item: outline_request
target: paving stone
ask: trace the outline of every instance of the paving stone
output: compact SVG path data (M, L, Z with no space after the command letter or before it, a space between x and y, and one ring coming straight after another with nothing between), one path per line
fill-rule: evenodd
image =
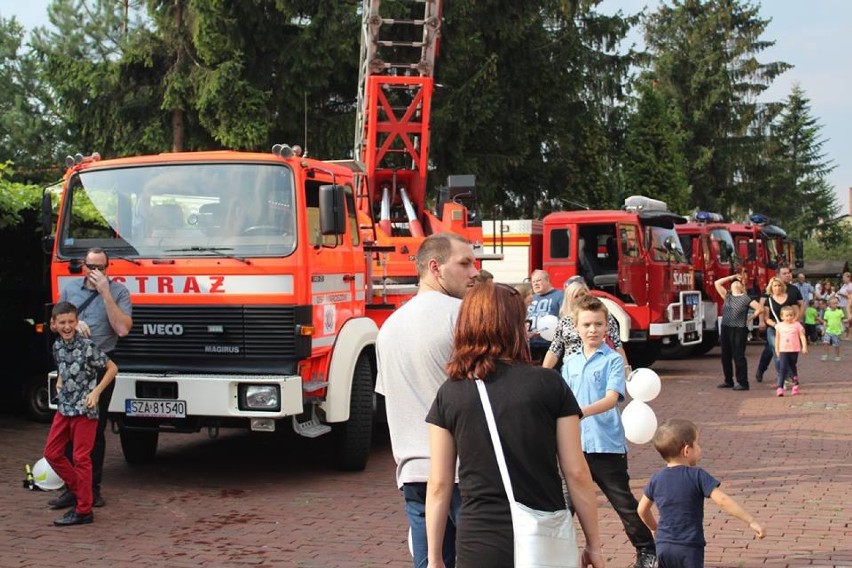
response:
M49 427L7 413L0 416L0 501L0 567L83 565L97 567L302 567L306 568L411 567L406 541L407 527L400 494L394 483L394 465L385 429L379 428L367 470L355 474L332 470L330 440L293 440L278 434L264 436L224 430L217 440L204 435L163 435L156 462L132 468L123 461L117 436L109 434L103 493L109 504L95 511L95 524L57 529L51 522L62 513L49 510L46 503L55 493L23 491L24 463L33 463L40 457ZM843 367L821 361L812 354L801 358L802 396L774 397L774 370L747 392L716 389L722 375L717 349L708 355L690 360L657 362L653 367L664 381L660 396L650 403L660 422L671 417L687 417L700 425L703 454L702 466L722 481L722 488L767 526L768 538L757 541L747 526L720 511L710 500L705 503L706 561L708 568L752 567L771 568L817 567L852 567L852 375ZM600 521L608 567L627 567L635 555L614 512L599 494ZM629 457L632 486L638 498L649 477L664 464L651 445L631 446ZM753 344L747 350L752 373L762 347Z

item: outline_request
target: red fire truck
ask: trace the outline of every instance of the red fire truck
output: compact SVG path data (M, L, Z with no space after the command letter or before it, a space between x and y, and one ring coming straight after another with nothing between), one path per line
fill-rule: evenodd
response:
M788 239L785 231L772 223L764 216L756 214L751 216L748 223L726 223L719 214L701 211L695 214L692 222L677 226L676 229L687 257L691 262L695 270L697 285L702 294L704 321L704 338L701 344L690 348L682 346L675 340L664 343L662 357L675 358L705 353L718 344L718 328L723 301L716 291L713 284L716 279L742 271L746 276L746 286L751 296L757 297L765 290L769 279L774 275L774 270L779 264L792 262L795 267L803 266L801 242Z
M432 71L440 24L440 2L425 2L425 16L412 21L386 20L379 15L379 1L365 2L359 115L355 151L361 162L334 162L306 158L298 149L276 144L271 153L197 152L102 160L97 155L70 157L61 195L56 232L50 247L54 301L64 287L80 282L83 256L90 247L102 247L110 256L109 276L132 291L134 327L113 353L120 370L109 411L118 426L124 457L133 464L154 458L160 433L209 431L212 436L225 426L270 432L290 425L297 434L311 438L331 433L335 438L337 467L358 470L366 466L376 406L374 343L378 328L394 307L414 293L415 270L411 261L425 235L452 230L479 244L482 232L463 203L472 201L472 181L466 176L451 183L437 213L426 210L425 187ZM395 24L410 26L420 34L408 47L417 51L415 64L393 64L379 58L379 28ZM45 196L45 234L50 234L50 193ZM409 98L408 109L399 113L392 96ZM410 71L392 76L384 73L403 67ZM392 54L402 49L395 40Z
M648 366L658 357L664 340L674 338L684 345L695 345L702 341L701 293L694 289L694 270L685 258L674 227L686 222L685 218L668 211L664 202L634 195L626 200L624 210L570 211L549 214L542 221L528 224L538 234L523 238L514 233L524 222L484 222L486 249L498 252L501 245L506 261L484 261L482 265L502 281L523 281L537 266L523 262L540 260L543 268L549 272L553 286L560 287L572 276L581 275L595 295L601 297L620 325L620 334L631 364L636 367Z
M787 264L794 268L801 268L804 264L802 241L789 238L784 230L771 222L765 215L754 214L749 217L749 223L730 223L726 225L733 236L737 253L742 260L744 269L749 279L748 293L755 297L765 292L769 280L775 273L775 269L781 264Z
M731 232L719 214L701 211L696 213L690 222L676 226L676 230L686 257L694 268L696 287L701 293L703 309L703 338L701 343L690 347L685 347L675 340L664 342L662 353L663 357L670 358L704 354L717 345L719 337L718 327L723 301L715 289L714 283L717 279L728 276L739 270L740 262Z

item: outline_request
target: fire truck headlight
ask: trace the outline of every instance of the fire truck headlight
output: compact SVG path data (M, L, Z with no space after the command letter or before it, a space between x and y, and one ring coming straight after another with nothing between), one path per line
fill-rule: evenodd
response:
M239 405L241 410L280 411L281 407L280 393L278 385L241 385L239 388Z

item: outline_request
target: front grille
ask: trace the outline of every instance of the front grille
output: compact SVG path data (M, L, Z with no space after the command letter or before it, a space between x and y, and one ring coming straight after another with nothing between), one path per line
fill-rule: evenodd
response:
M203 361L209 364L292 360L305 357L310 351L310 339L297 334L298 325L310 324L310 306L133 306L133 327L130 334L119 342L114 354L117 361L151 358L176 364L193 360Z
M156 399L177 400L178 387L176 382L155 382L138 380L135 384L135 394L137 398L144 399Z

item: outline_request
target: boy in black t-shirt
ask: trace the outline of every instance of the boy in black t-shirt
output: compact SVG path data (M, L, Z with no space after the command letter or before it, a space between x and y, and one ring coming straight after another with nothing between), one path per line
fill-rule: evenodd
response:
M667 467L652 476L638 505L638 514L649 528L655 533L658 568L702 568L704 563L703 500L709 497L726 512L746 522L761 540L766 534L763 527L731 498L719 489L720 482L703 469L696 467L701 455L697 425L687 420L670 418L658 428L653 440L656 449L667 463ZM657 505L660 519L658 524L651 509L653 503Z

